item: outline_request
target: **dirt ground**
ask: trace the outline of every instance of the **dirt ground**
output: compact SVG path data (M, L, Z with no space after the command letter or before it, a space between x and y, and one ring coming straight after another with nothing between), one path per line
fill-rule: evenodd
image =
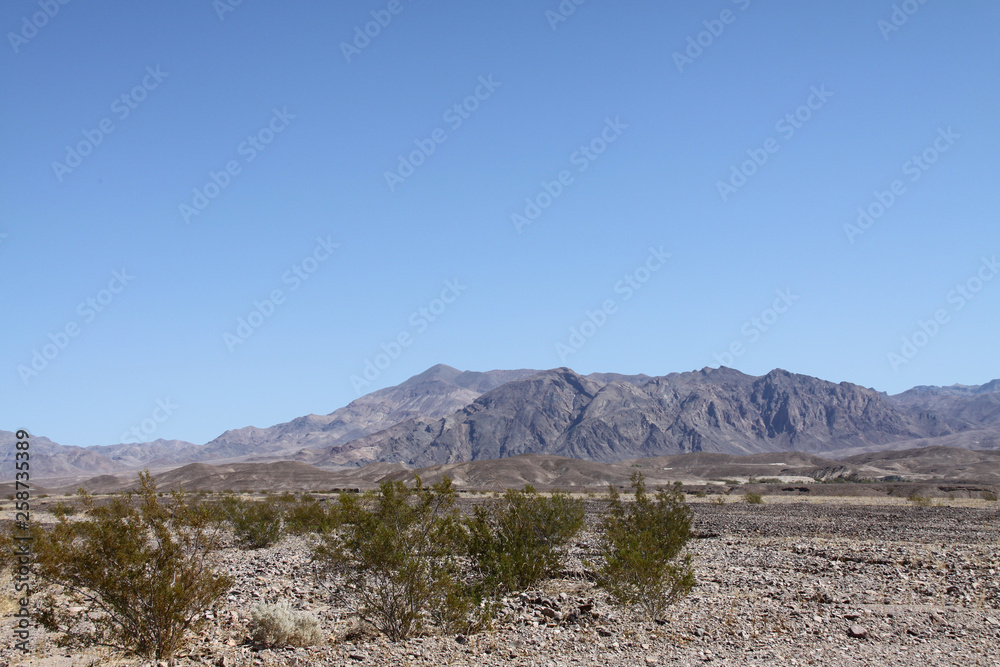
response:
M220 555L222 564L238 581L212 612L209 626L175 659L178 665L476 665L548 665L557 666L598 665L976 665L1000 667L1000 503L958 499L945 506L922 507L897 499L878 503L866 498L807 499L767 498L762 506L736 502L733 495L724 506L699 498L692 503L697 538L690 543L699 582L693 593L672 608L664 624L636 622L610 605L584 574L583 560L593 553L593 535L588 529L576 540L565 576L507 601L506 618L493 631L467 637L425 636L398 643L350 632L355 623L348 608L332 602L331 586L310 562L309 539L289 536L273 547L255 551L226 548ZM256 603L283 601L317 616L327 640L323 645L300 649L261 649L248 642L249 609ZM5 574L0 665L127 665L148 664L107 651L65 652L41 628L33 629L31 654L13 650L13 593ZM591 527L603 504L588 501L588 522Z

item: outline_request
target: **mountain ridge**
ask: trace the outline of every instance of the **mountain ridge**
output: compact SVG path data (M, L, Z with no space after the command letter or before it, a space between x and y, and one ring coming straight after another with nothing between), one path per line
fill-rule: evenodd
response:
M834 452L842 448L876 447L913 439L947 436L968 425L904 407L880 392L845 382L837 384L777 369L757 378L724 367L629 381L613 380L604 383L562 367L507 383L478 397L472 404L438 420L410 419L382 431L328 449L309 461L316 465L362 465L367 462L398 460L411 465L435 465L532 453L610 462L631 458L705 451L735 454L751 454L772 451Z
M570 369L462 371L440 363L396 385L367 394L326 415L309 414L265 428L250 426L226 431L202 446L179 440L83 447L64 446L40 436L32 437L34 477L179 467L188 463L295 460L327 467L356 466L373 461L441 464L526 453L549 453L600 461L702 451L750 454L765 451L803 451L838 457L919 446L947 445L974 449L1000 448L1000 379L980 385L919 386L893 396L847 382L835 383L778 369L757 377L726 367L671 373L664 376L610 373L578 374ZM10 447L0 457L0 479L13 478ZM0 444L13 443L14 433L0 430Z

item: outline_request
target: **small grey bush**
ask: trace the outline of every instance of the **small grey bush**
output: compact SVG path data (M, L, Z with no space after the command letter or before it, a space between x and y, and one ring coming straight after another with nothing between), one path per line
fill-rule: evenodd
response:
M277 604L258 604L251 609L251 639L256 643L274 647L294 646L303 647L315 645L322 642L323 636L318 619L310 613L293 611L285 602Z

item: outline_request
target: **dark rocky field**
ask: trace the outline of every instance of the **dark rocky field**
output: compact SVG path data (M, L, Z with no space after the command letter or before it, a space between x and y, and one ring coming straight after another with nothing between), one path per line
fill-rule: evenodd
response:
M956 506L920 507L905 503L859 503L859 499L829 499L825 502L772 502L750 505L730 499L725 506L698 499L693 505L697 538L690 543L699 586L670 611L666 624L635 622L609 605L588 579L583 562L592 551L592 537L588 531L578 538L564 576L506 602L506 617L493 631L467 637L427 636L396 644L358 632L347 608L331 603L331 589L310 564L308 539L289 537L273 547L251 552L228 547L220 554L224 567L237 577L236 585L211 614L210 628L176 659L178 665L503 665L873 665L1000 665L1000 504L956 500ZM284 600L319 617L329 643L306 649L258 649L247 642L249 610L256 602ZM33 655L14 653L9 629L5 633L0 665L37 665L142 664L107 652L64 653L37 629ZM601 510L601 501L588 501L588 525Z

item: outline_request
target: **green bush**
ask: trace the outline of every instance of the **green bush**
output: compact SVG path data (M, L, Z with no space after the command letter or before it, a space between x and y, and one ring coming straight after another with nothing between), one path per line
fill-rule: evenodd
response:
M269 501L257 501L227 495L219 505L220 515L231 527L238 544L251 549L260 549L271 545L280 540L283 530L283 513L280 507Z
M284 518L285 532L298 535L314 533L325 534L335 529L338 524L338 515L335 504L329 503L321 503L310 497L307 501L305 495L301 501L288 507L285 512Z
M461 525L455 505L456 491L448 478L428 489L417 478L414 489L399 481L385 480L377 490L359 496L343 492L339 497L340 529L325 535L315 554L316 559L343 577L343 589L363 620L395 642L421 631L428 619L452 629L461 625L471 612L472 602L459 580L457 553L461 540Z
M322 642L323 636L318 619L310 613L293 611L286 602L274 605L268 604L257 604L251 610L251 638L254 642L271 647L283 647L287 646L304 647L316 645Z
M35 529L36 576L49 585L38 620L50 631L63 633L60 641L69 646L103 645L115 647L151 658L166 659L187 642L187 637L198 629L203 615L230 587L232 579L213 570L210 554L218 547L218 532L193 510L182 492L174 493L170 505L161 504L151 475L146 471L140 474L138 490L118 494L105 504L96 505L92 497L81 492L81 501L91 518L72 522L63 515L53 529ZM69 607L83 606L83 613L70 612Z
M12 533L13 528L13 524L9 524L0 526L0 574L9 567L13 567L17 564L14 551L15 549L15 544Z
M64 503L60 501L52 508L51 513L57 518L61 518L77 514L79 510L74 504Z
M763 504L764 500L762 494L758 492L751 491L747 491L744 495L744 501L749 504Z
M931 499L928 497L922 496L914 490L907 498L908 501L917 506L924 507L930 507L932 504Z
M468 532L467 551L487 595L520 591L555 573L560 568L566 546L582 527L584 516L584 503L559 492L553 493L550 498L540 497L529 484L522 490L508 489L502 498L489 500L475 507L473 515L465 521Z
M998 502L998 495L991 491L982 491L981 493L982 499L992 502Z
M597 584L607 592L614 604L638 611L648 619L660 618L667 607L689 592L695 583L690 554L681 554L691 537L692 516L679 483L668 489L661 489L652 497L647 493L642 475L634 472L631 478L634 502L623 502L613 486L609 491L610 507L600 523L599 549L602 559L597 571Z

